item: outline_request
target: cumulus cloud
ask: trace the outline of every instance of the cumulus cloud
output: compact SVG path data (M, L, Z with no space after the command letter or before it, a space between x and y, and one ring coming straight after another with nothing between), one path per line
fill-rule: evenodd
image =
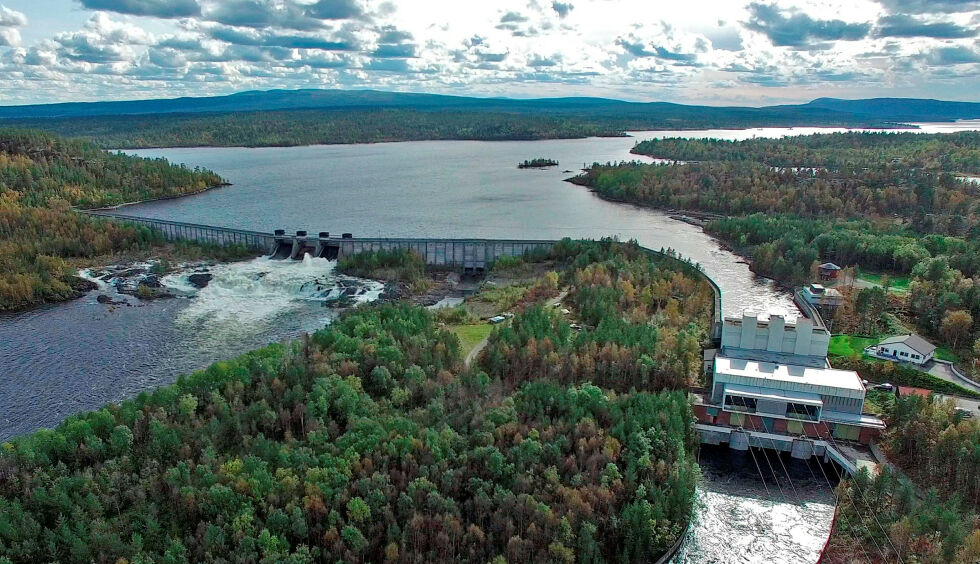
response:
M842 40L851 41L863 39L868 36L871 29L871 23L849 23L838 19L828 20L815 19L804 13L797 11L784 11L775 4L763 4L754 2L749 5L750 18L744 24L745 28L765 34L774 45L802 48L828 48L826 42Z
M919 92L932 97L975 98L972 78L980 75L980 44L976 40L980 17L975 0L872 0L854 13L827 7L847 0L827 0L806 6L798 0L695 0L684 6L653 5L647 0L504 0L460 6L448 1L423 13L404 0L42 0L65 9L99 10L82 27L66 15L50 33L33 29L27 46L21 36L28 19L36 20L25 2L24 14L0 6L0 81L10 102L37 101L40 87L53 99L128 97L161 93L205 95L215 90L306 87L313 84L335 87L453 90L489 94L505 91L523 95L560 92L553 85L566 85L568 94L608 95L608 89L635 99L682 95L689 100L725 101L711 89L724 87L726 97L750 96L737 101L826 95L829 88L843 96L861 97L872 89L902 85L902 96ZM685 10L699 17L682 17Z
M556 12L559 18L563 18L567 17L574 7L571 3L554 1L551 5L552 9Z
M364 12L360 5L353 0L320 0L315 4L306 9L310 15L317 18L333 20L357 18L363 16Z
M18 28L27 25L27 18L23 13L9 9L4 6L0 5L0 47L16 47L20 45L21 41L21 37Z
M929 21L903 14L898 14L879 18L875 35L879 37L927 37L943 39L964 38L977 36L977 29L965 26L961 26L948 21Z
M0 27L21 27L27 25L28 21L26 17L23 13L10 9L0 4Z
M978 9L976 0L878 0L880 4L893 13L912 13L916 14L933 13L946 13L967 12L974 11Z
M381 44L370 54L374 57L381 58L414 58L416 55L416 46L411 44Z
M949 46L932 49L918 57L929 64L941 66L980 63L980 52L976 49L972 49L965 46Z
M161 18L176 18L197 16L201 14L201 10L196 0L79 0L84 8L109 11L140 16L151 16Z

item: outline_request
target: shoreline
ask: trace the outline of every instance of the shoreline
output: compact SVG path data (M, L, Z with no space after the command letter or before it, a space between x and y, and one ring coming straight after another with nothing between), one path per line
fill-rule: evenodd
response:
M603 200L615 203L626 204L663 213L670 219L686 223L699 228L722 248L740 258L740 263L746 264L753 275L773 282L778 288L791 292L794 286L778 279L762 274L755 270L755 266L751 256L727 241L712 234L704 229L706 223L713 219L721 219L725 216L711 212L660 207L654 204L646 203L624 198L613 197L601 193L585 180L576 180L584 177L580 175L563 180L573 185L585 187L597 197ZM697 217L701 215L704 219Z
M784 129L804 128L862 130L872 129L876 130L917 132L922 128L916 123L860 124L816 124L802 123L791 125L728 126L668 126L650 129L624 129L617 133L575 136L495 138L488 139L478 138L443 137L415 139L390 139L350 142L332 141L262 144L162 145L149 145L110 147L103 147L107 151L127 151L169 149L194 149L237 148L248 149L305 147L347 145L370 145L394 143L441 141L499 142L567 140L625 138L636 137L635 133L658 131L700 131L704 130L735 131L779 128ZM88 138L97 144L97 138ZM639 156L650 157L629 151ZM955 121L934 123L956 123Z

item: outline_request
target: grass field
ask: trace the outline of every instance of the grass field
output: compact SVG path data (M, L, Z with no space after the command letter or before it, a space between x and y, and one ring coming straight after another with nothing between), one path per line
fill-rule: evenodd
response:
M895 276L889 275L890 280L889 285L889 290L899 292L906 292L909 290L911 281L909 276ZM862 272L856 278L881 286L882 273Z
M454 326L450 329L456 334L460 341L461 345L461 354L462 358L466 358L470 351L489 335L493 326L487 323L471 324Z
M877 338L859 337L848 335L840 335L831 337L828 352L828 356L841 356L848 357L857 355L858 356L862 355L865 347L875 344L881 340Z
M934 358L938 359L956 363L960 360L958 356L948 348L943 346L937 348L934 354Z

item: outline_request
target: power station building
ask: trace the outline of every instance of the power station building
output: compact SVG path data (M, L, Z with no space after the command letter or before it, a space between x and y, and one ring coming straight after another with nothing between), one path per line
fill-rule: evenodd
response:
M726 318L723 323L720 349L714 358L710 394L705 400L702 422L755 429L763 432L845 439L869 442L885 427L879 418L863 413L866 389L859 375L853 371L832 369L826 357L831 335L822 325L808 318L791 319L781 310L762 315L746 312L739 318Z

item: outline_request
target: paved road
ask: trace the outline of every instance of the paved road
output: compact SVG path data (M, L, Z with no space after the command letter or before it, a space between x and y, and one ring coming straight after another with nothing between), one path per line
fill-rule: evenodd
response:
M928 372L932 375L952 383L956 384L973 391L980 392L980 385L967 379L961 377L954 373L949 365L944 363L930 362L926 367Z

